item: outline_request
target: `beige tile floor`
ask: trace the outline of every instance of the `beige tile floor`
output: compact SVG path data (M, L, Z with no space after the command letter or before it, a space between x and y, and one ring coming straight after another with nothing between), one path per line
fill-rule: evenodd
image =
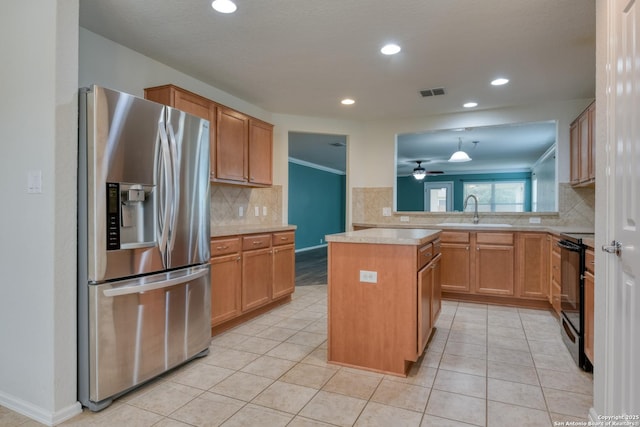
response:
M326 364L326 285L297 287L292 302L213 339L209 356L190 363L119 399L101 413L86 412L62 424L66 426L151 426L168 427L191 426L433 426L450 427L473 426L552 426L554 421L585 420L592 401L592 377L575 366L561 340L557 321L549 312L487 305L444 301L436 331L423 357L415 364L407 379ZM0 406L0 426L30 426L38 424Z

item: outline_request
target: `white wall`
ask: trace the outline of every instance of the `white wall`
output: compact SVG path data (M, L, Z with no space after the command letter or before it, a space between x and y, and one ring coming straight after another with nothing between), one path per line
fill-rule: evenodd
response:
M3 3L0 19L0 57L4 58L0 70L3 99L0 105L0 126L3 131L0 165L0 194L3 200L0 249L0 404L27 415L45 424L59 422L79 412L80 407L76 400L76 291L76 171L77 123L77 44L78 0L11 0ZM27 194L27 171L42 171L42 194Z

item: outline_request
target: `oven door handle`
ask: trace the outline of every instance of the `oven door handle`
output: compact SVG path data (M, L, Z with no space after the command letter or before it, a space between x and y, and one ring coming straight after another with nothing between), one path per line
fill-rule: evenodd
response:
M557 246L572 251L578 252L582 251L580 246L568 241L567 241L562 240L557 242Z

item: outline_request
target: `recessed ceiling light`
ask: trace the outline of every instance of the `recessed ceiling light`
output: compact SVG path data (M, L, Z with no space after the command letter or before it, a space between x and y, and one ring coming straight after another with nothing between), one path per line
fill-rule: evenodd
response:
M492 81L491 80L491 85L498 86L506 84L509 82L509 79L503 78L498 78Z
M462 105L464 106L462 107L467 108L472 108L477 107L478 103L476 102L468 102Z
M221 13L225 13L226 14L235 12L237 10L237 6L236 5L233 1L229 0L214 0L211 4L212 8L217 11Z
M348 98L346 98L341 101L341 104L346 105L353 105L355 102L355 100Z
M401 47L396 44L387 44L381 48L380 52L386 55L393 55L398 53L401 51Z

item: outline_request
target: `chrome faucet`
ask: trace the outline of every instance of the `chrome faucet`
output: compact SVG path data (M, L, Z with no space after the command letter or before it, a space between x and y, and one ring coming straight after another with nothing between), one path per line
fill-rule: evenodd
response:
M472 194L470 194L465 198L464 203L463 210L466 210L469 198L473 198L475 205L473 220L474 225L479 223L478 206L478 200L476 196Z

